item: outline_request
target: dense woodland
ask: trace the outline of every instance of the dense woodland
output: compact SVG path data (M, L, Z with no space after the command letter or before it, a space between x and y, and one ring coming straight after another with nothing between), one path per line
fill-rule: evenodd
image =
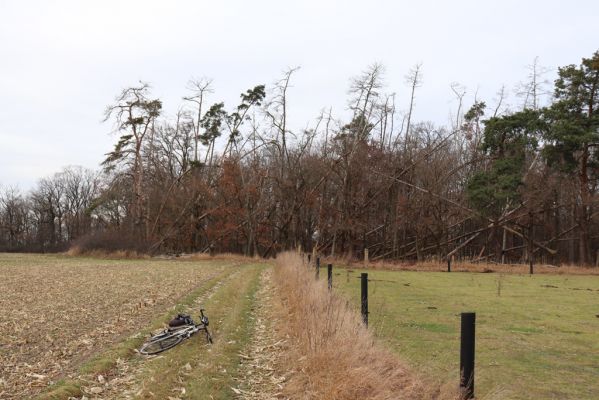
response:
M74 245L83 250L101 249L108 251L128 249L151 253L208 252L231 252L268 257L289 248L317 249L325 255L360 257L366 247L372 260L442 260L453 257L474 261L523 262L531 259L557 265L564 263L595 265L599 248L599 210L595 206L599 173L599 51L580 62L559 68L555 82L546 82L547 71L535 60L516 89L501 88L496 98L467 100L466 89L457 84L450 85L456 99L450 122L445 127L412 118L423 74L420 65L411 70L399 95L387 94L383 67L375 64L350 81L347 102L350 116L343 120L327 109L306 129L296 130L288 125L288 91L298 70L289 68L271 87L259 85L242 93L238 105L210 104L206 99L214 97L212 81L205 79L191 81L176 118L163 117L161 100L153 97L150 86L143 83L123 90L105 112L106 123L115 129L117 142L97 172L73 166L43 179L27 194L14 187L0 187L0 251L60 251Z

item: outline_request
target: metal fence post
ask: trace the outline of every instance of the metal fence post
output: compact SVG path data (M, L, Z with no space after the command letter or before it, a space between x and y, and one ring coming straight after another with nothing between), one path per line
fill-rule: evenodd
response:
M532 212L530 212L529 215L528 244L529 272L530 276L534 273L533 269L534 259L534 217Z
M328 284L328 289L331 290L332 290L332 278L333 280L332 271L333 265L329 263L327 266Z
M476 314L471 312L461 314L461 333L460 356L460 387L463 392L463 399L474 399L474 377L475 355L475 324Z
M361 309L362 319L365 325L368 326L368 273L361 273Z
M316 279L319 279L320 265L320 257L317 257L316 260Z

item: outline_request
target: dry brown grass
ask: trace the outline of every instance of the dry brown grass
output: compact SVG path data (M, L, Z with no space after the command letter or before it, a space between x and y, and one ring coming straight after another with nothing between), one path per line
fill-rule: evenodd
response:
M339 267L362 268L378 270L405 271L444 272L447 270L447 263L438 261L407 262L385 261L371 261L366 265L361 261L347 257L337 258L323 257L320 264L325 266L327 262ZM529 264L503 264L483 262L459 261L455 260L451 265L452 272L502 273L515 274L529 274ZM534 264L534 274L573 275L599 275L599 268L573 265L567 265L557 266L546 264Z
M75 257L87 257L105 259L148 259L151 257L149 255L139 252L135 250L122 250L110 251L98 249L90 250L85 250L78 246L72 246L69 250L64 253L64 255Z
M289 313L287 317L287 333L293 342L289 363L295 371L285 389L291 399L350 400L362 398L375 400L406 399L454 399L458 396L452 387L442 389L440 385L430 385L410 371L398 358L376 342L369 330L364 327L359 316L342 297L328 291L323 280L315 282L313 271L304 264L298 254L284 253L278 256L275 278Z
M268 263L271 261L258 256L252 257L248 257L240 254L228 253L220 253L212 255L203 252L191 253L186 253L174 255L158 255L153 257L148 254L134 250L122 250L110 251L99 249L89 250L85 250L80 247L75 245L62 254L72 257L84 257L102 259L114 259L119 260L134 259L159 259L185 261L209 261L213 260L224 261L231 261L249 263L255 262Z
M255 262L262 263L267 263L270 261L268 259L264 259L258 256L250 257L245 256L240 254L228 253L219 253L212 255L208 253L196 252L198 253L187 254L181 255L180 259L187 259L195 261L214 260L220 260L235 261L249 263Z

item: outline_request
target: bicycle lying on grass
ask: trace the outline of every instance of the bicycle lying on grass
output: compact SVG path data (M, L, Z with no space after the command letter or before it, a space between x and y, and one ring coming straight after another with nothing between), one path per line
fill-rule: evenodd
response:
M208 330L209 320L204 314L204 309L200 309L200 323L196 324L189 315L180 314L169 324L169 328L153 336L140 348L139 353L146 355L151 355L160 353L177 345L185 339L189 338L197 332L204 331L208 343L212 343L212 338Z

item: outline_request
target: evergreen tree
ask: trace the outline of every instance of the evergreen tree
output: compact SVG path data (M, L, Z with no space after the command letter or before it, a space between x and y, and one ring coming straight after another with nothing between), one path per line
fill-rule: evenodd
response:
M599 162L597 151L599 144L599 113L597 109L599 101L599 50L590 58L583 58L580 66L572 65L559 68L558 77L555 82L554 103L544 111L549 128L545 137L546 143L544 153L549 164L557 167L577 179L579 188L577 195L577 202L580 208L578 213L579 237L579 260L583 265L591 260L589 224L592 212L591 199L595 190L595 181L599 176L598 172Z
M468 197L475 208L485 215L492 217L498 217L506 208L510 204L517 204L520 200L520 188L523 184L524 173L528 154L535 151L538 145L539 132L543 129L543 122L539 117L539 113L533 110L528 109L511 115L490 118L484 121L485 126L483 136L482 149L491 159L490 169L476 172L469 181L467 187ZM475 114L480 115L480 111Z

